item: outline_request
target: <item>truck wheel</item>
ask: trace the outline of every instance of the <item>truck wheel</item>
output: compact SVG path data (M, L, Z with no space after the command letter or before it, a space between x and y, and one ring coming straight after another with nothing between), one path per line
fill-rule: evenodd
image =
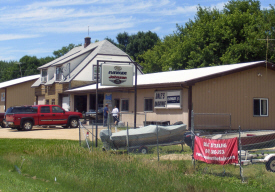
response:
M142 146L139 150L139 152L143 154L147 154L148 152L148 148L144 146Z
M266 161L266 168L268 171L275 172L275 157L271 157L267 163Z
M32 130L32 126L33 126L32 122L27 120L27 122L26 120L23 124L23 129L27 131L28 131Z
M70 128L74 128L78 127L78 120L76 118L72 118L70 121Z

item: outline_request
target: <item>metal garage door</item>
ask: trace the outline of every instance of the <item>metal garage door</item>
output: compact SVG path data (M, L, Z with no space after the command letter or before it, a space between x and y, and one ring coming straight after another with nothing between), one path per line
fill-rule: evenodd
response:
M45 96L38 96L38 105L44 105L45 103Z
M69 96L63 96L62 99L62 108L66 110L67 111L69 111L70 107L69 102Z

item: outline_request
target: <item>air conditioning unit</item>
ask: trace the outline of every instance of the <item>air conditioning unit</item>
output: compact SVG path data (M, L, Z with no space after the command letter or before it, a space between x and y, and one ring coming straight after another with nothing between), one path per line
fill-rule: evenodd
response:
M47 77L45 76L43 77L41 77L41 81L42 83L46 83L47 81Z

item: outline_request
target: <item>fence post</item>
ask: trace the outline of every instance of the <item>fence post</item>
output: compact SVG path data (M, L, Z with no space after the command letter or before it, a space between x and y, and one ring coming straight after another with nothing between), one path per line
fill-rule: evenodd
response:
M129 153L129 134L128 125L128 121L127 124L127 136L126 137L127 147L128 155Z
M145 122L143 126L146 126L146 111L145 114Z
M159 162L159 150L158 137L158 123L156 129L157 127L157 150L158 160Z
M80 125L81 123L79 119L79 144L81 148L81 127L80 129L81 126Z
M94 136L93 123L92 125L92 149L93 151L93 146L94 140L93 142Z
M194 151L194 141L195 137L194 124L194 113L192 109L191 114L191 133L192 147L192 163L195 169Z
M239 124L239 158L240 172L241 182L243 182L242 166L241 156L242 154L241 155L242 151L241 138L241 127Z

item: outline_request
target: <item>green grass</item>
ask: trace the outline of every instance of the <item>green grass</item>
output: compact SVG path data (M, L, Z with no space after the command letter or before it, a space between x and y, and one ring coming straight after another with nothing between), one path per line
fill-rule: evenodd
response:
M241 183L238 173L239 168L231 165L225 166L226 173L225 174L222 166L199 163L196 164L196 170L194 170L191 161L173 160L162 161L158 162L156 158L156 152L154 148L150 149L150 154L146 155L136 154L128 154L124 151L115 151L102 152L101 147L95 148L90 152L87 148L79 147L79 141L55 140L8 139L0 139L0 191L89 191L199 191L203 192L218 191L274 191L275 183L274 185L275 174L265 171L263 164L254 166L250 176L247 175L247 183ZM161 147L161 154L170 154L182 148L178 146L171 146L167 147ZM187 147L184 153L188 154L189 152ZM16 167L20 168L20 175Z

